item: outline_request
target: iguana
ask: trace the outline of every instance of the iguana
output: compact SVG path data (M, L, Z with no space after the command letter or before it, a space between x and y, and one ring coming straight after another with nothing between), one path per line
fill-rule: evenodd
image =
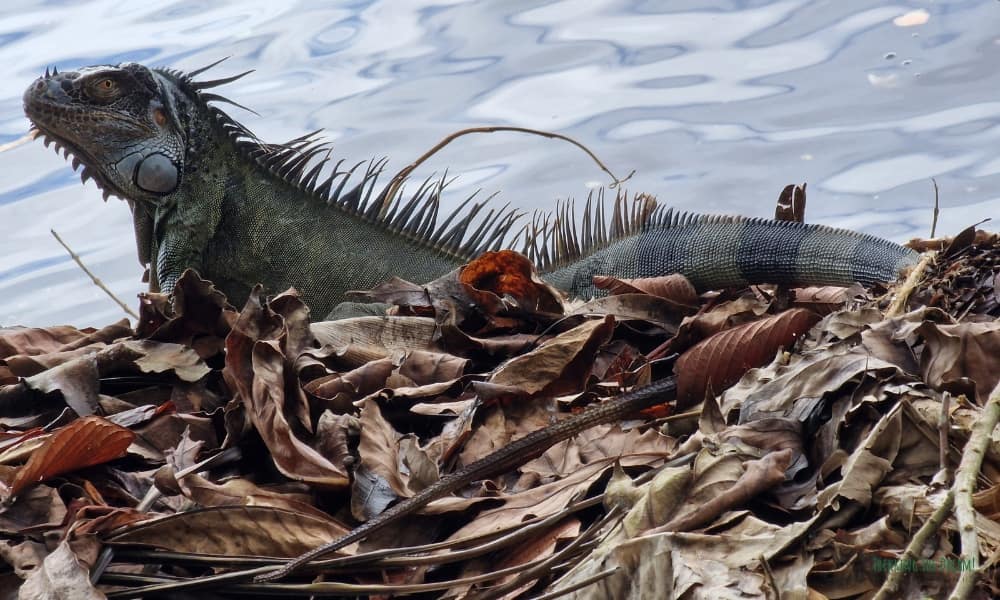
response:
M575 297L596 295L591 276L599 274L630 278L681 272L700 290L753 283L824 284L869 283L894 280L902 269L916 262L916 253L887 240L842 229L758 218L684 214L655 205L644 197L628 207L620 195L607 225L602 202L588 202L580 229L566 208L551 218L537 218L513 236L519 213L507 205L492 209L470 197L448 218L438 218L442 182L427 181L405 199L398 186L377 183L387 161L376 160L341 169L342 161L323 174L331 150L314 132L282 144L266 144L217 106L222 103L238 104L209 90L250 73L213 80L197 80L209 66L188 73L127 63L47 72L31 84L23 95L24 109L41 138L65 151L85 182L92 177L105 194L124 198L132 210L140 262L149 267L151 289L170 293L182 272L190 266L212 281L234 302L243 301L257 282L273 292L296 286L315 314L324 315L345 297L345 291L371 288L393 275L422 284L450 271L485 250L514 245L536 263L545 279Z
M140 261L150 269L151 287L169 293L185 268L194 267L235 301L243 300L258 281L274 292L294 285L318 315L345 299L345 291L372 287L392 274L421 284L452 270L482 251L514 243L508 239L520 215L506 206L490 210L470 197L449 218L437 218L443 183L426 183L406 199L394 184L378 187L385 160L371 161L356 182L352 176L363 163L321 176L330 151L314 132L282 144L266 144L216 105L234 102L206 90L237 80L247 73L216 80L195 79L212 65L189 73L127 63L44 74L24 94L24 109L42 138L71 156L84 181L92 177L105 194L123 197L132 209ZM591 278L597 274L629 278L681 272L700 290L764 282L795 284L865 284L896 279L901 270L916 263L917 253L886 240L842 229L765 219L676 213L642 198L629 206L621 195L606 226L603 202L588 202L578 229L567 206L552 217L537 217L524 228L516 245L536 263L547 280L577 297L596 294ZM276 579L322 555L364 537L473 480L504 470L593 425L615 421L629 413L672 397L676 384L669 378L625 394L530 435L444 478L341 538L310 551L277 570L265 568L254 571L263 580Z

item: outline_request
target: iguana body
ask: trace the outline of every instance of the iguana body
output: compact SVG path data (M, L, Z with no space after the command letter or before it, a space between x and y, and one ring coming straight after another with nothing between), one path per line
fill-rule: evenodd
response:
M242 76L213 81L194 80L204 69L188 74L127 63L49 74L36 80L24 94L24 110L44 138L71 153L85 180L92 177L105 192L125 198L133 209L140 260L149 265L153 289L169 292L185 268L192 267L211 280L234 301L241 302L257 282L274 292L295 286L316 314L323 315L344 298L346 291L370 288L393 275L418 283L427 282L459 266L482 251L504 246L518 215L504 206L481 217L483 205L468 202L450 219L437 215L441 184L426 184L414 195L403 200L394 185L376 186L384 161L368 164L358 182L337 164L332 174L320 176L327 148L311 134L282 145L265 144L212 103L229 101L206 90ZM604 224L601 202L587 208L582 229L575 228L566 212L523 229L522 250L537 263L548 280L575 296L593 296L592 274L637 278L681 271L701 290L750 283L841 284L894 280L901 269L916 262L914 252L888 241L840 229L767 220L677 214L642 199L629 209L619 200L609 227Z

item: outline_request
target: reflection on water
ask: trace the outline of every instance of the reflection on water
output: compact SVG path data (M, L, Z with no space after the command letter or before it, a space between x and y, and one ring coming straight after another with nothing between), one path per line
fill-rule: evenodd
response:
M629 185L687 210L767 215L784 183L809 182L808 220L855 228L900 240L929 231L933 176L941 187L941 230L946 233L1000 212L1000 99L1000 33L996 1L978 0L874 6L867 2L780 1L757 3L562 1L540 5L536 2L385 1L327 6L311 3L104 0L87 2L17 2L0 8L0 145L21 137L28 127L21 111L21 91L50 64L61 68L129 60L190 69L230 56L215 72L220 76L256 68L256 73L227 87L225 93L261 114L232 113L265 139L281 141L322 126L342 156L357 159L387 155L399 169L454 129L487 123L555 129L586 144L617 173L638 170ZM78 270L47 231L57 229L111 289L128 300L142 289L128 212L116 198L104 204L93 185L82 186L67 165L38 142L0 153L0 324L104 324L121 314ZM460 177L451 190L453 202L479 186L523 208L550 208L558 198L579 197L604 180L601 172L569 144L510 134L467 136L440 153L420 175L446 168Z

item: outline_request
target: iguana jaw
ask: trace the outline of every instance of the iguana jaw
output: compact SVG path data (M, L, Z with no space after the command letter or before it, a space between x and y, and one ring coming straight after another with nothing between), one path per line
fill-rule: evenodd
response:
M89 67L78 71L48 72L30 85L23 95L24 111L47 146L54 141L57 153L61 148L68 159L71 155L74 170L81 168L83 182L92 177L106 196L113 194L131 201L155 203L178 186L181 177L184 146L176 116L168 112L173 103L163 101L156 74L140 65L126 63L118 66Z

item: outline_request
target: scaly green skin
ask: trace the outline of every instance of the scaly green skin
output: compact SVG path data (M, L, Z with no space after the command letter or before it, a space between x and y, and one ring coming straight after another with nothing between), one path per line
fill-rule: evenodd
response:
M93 177L104 192L126 198L133 211L140 260L150 267L152 287L169 293L185 268L195 268L237 303L243 301L257 282L274 292L295 286L316 314L325 315L352 290L369 289L393 275L422 284L453 270L483 250L500 248L516 218L503 208L485 222L480 237L470 218L454 230L435 226L439 187L412 204L374 193L379 164L355 187L345 187L346 174L319 183L318 170L306 165L324 149L308 135L284 145L266 145L210 102L227 101L204 90L234 80L195 81L192 75L129 63L44 75L24 93L25 112L43 136L74 155L74 168L83 165L83 179ZM916 254L886 240L822 226L729 217L682 215L658 209L630 219L612 235L604 235L603 223L585 227L587 240L580 244L565 218L548 226L551 244L528 238L524 250L539 264L546 279L575 296L596 295L591 276L644 277L681 271L701 290L749 283L832 284L894 280L901 269L916 262Z

